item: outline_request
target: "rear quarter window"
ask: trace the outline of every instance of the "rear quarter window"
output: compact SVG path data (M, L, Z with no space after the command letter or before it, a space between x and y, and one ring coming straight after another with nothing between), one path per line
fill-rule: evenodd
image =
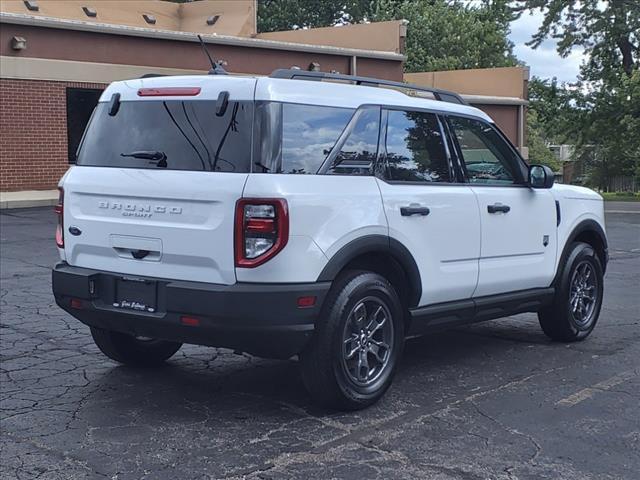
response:
M257 106L256 123L256 150L254 172L300 174L316 174L335 145L354 113L353 109L345 108L269 102L262 102Z
M100 103L95 110L79 150L77 164L87 166L141 168L164 168L174 170L211 171L246 173L250 171L252 123L253 119L253 102L230 102L223 116L216 116L216 101L190 101L171 100L167 101L134 101L122 102L116 115L110 117L108 103ZM136 152L160 152L166 156L166 166L159 167L157 161L137 157Z

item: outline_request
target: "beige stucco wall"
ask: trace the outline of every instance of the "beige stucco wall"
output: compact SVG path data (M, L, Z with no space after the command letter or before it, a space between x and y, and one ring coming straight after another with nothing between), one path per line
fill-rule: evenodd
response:
M22 0L1 0L0 11L46 17L50 17L87 22L112 24L177 31L200 33L213 33L236 36L253 36L256 31L255 0L204 0L184 4L155 0L38 0L39 11L29 11ZM93 7L97 13L96 17L88 17L82 10L82 6ZM156 19L156 23L152 26L143 19L142 14L152 14ZM207 25L206 20L211 15L220 15L219 20L212 26Z
M254 36L257 31L256 18L256 0L209 0L181 4L181 15L180 30L188 32L209 33L246 37ZM220 15L219 20L212 26L206 25L206 19L213 15Z
M404 75L405 81L411 83L454 91L462 94L518 98L527 99L527 84L529 76L529 69L525 67L506 67L504 68L479 69L410 73Z
M328 27L264 33L257 34L257 38L303 44L323 45L370 50L403 53L403 40L406 35L406 21L399 20L364 24L359 24L337 27Z

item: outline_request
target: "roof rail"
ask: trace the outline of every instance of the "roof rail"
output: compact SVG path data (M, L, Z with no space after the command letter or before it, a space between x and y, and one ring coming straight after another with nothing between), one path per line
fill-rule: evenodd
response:
M459 94L449 91L406 83L386 80L369 77L356 76L336 73L332 73L313 71L307 71L296 69L277 69L271 73L270 78L287 79L314 80L312 81L332 80L352 82L357 85L376 87L392 87L409 90L428 92L432 94L436 100L464 105L468 105Z

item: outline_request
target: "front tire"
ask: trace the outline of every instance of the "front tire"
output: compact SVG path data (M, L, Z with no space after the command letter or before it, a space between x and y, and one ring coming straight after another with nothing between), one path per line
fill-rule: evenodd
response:
M579 341L588 337L596 325L602 305L603 293L603 269L600 261L594 249L586 243L577 242L572 245L562 269L556 288L554 303L538 313L539 322L545 334L553 340L567 342Z
M130 366L141 366L148 367L161 365L181 348L182 343L153 339L144 339L123 333L92 327L91 332L94 341L103 354L115 361Z
M371 272L349 271L338 278L325 301L325 305L312 342L300 356L300 362L304 382L313 399L325 406L341 410L355 410L364 408L374 403L382 397L391 384L404 344L404 331L403 312L399 298L393 286L382 276Z

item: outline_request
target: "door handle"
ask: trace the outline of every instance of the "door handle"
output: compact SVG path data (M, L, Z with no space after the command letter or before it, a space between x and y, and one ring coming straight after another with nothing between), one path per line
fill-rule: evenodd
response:
M493 214L501 212L504 213L508 213L510 210L510 206L497 203L496 204L490 205L487 206L488 213Z
M427 207L416 205L410 205L408 206L404 206L400 208L401 216L407 216L418 215L425 216L429 215L430 209Z

